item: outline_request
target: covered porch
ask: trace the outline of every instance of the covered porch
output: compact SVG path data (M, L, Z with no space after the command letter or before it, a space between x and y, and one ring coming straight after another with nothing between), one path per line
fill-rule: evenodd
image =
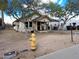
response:
M47 31L48 29L49 22L49 18L47 16L44 16L40 17L36 19L35 18L32 22L32 28L36 31Z

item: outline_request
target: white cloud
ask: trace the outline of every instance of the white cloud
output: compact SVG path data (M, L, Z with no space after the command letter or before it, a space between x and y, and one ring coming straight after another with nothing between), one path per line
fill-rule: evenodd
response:
M13 20L14 22L15 20L12 16L10 17L5 14L4 15L4 22L7 24L12 24ZM0 19L1 17L1 10L0 12Z
M57 3L58 0L50 0L54 3Z
M40 0L44 3L49 3L49 1L52 1L53 3L57 3L58 0Z
M12 22L16 20L17 19L15 19L11 16L12 17L5 15L4 18L4 22L7 24L12 24Z

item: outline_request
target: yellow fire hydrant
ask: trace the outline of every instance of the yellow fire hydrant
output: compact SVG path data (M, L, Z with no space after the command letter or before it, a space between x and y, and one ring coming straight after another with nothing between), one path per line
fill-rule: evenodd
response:
M36 50L36 36L34 32L35 31L31 31L31 36L30 40L31 44L31 50L34 51Z

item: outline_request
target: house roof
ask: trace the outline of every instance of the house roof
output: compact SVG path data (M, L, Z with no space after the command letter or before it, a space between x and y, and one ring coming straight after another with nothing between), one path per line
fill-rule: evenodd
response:
M60 22L60 20L57 20L57 19L53 19L47 16L41 16L41 17L37 17L36 19L33 19L33 21L42 21L42 19L47 18L44 20L43 21L50 21L50 22ZM47 19L47 20L46 20Z
M17 20L13 21L15 22L19 22L18 18Z
M32 17L26 18L20 18L14 21L15 22L20 22L18 21L24 22L31 21L35 21L46 22L50 21L51 22L59 22L59 20L53 19L50 17L46 15L33 15Z
M40 16L36 18L31 21L41 21L42 22L43 21L47 22L45 21L50 21L50 18L47 16Z

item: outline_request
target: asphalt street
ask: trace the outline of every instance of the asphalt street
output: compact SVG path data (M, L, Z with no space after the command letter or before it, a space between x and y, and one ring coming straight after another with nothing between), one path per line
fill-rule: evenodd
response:
M75 45L75 46L68 48L63 49L50 54L45 55L35 59L79 59L79 45Z

